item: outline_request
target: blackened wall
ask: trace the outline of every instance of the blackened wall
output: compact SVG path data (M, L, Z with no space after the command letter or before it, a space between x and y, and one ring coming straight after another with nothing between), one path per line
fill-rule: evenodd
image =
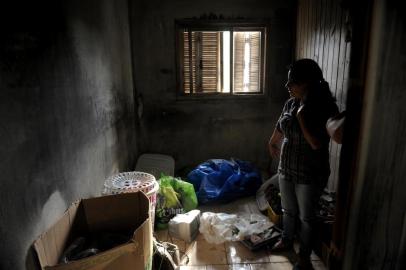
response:
M90 0L86 1L17 1L1 7L0 80L0 186L0 269L24 269L28 248L35 238L58 218L74 200L100 194L104 180L114 172L132 168L137 151L136 144L133 91L127 1Z
M294 1L240 0L215 0L193 1L177 0L173 1L144 0L140 1L132 1L131 15L134 59L135 87L139 93L138 100L139 105L138 116L140 120L140 152L155 152L172 155L175 159L177 168L192 167L210 158L228 158L233 157L251 161L264 168L269 164L270 160L267 148L267 143L285 100L288 96L283 86L286 79L287 67L293 58L296 10ZM211 14L228 18L270 19L270 34L267 40L269 45L268 56L266 97L254 98L176 100L175 19L197 18Z

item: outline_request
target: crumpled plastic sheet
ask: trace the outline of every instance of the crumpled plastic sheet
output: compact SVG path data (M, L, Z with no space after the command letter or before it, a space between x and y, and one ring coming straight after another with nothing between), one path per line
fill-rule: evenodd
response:
M241 214L243 215L220 213L204 212L200 218L200 225L199 230L203 235L205 239L208 243L219 244L229 241L241 241L251 235L260 233L274 225L269 221L267 217L259 214Z

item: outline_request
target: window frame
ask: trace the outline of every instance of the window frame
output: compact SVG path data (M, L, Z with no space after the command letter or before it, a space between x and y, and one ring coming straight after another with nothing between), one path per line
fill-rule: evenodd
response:
M266 20L249 20L245 19L237 20L212 20L190 19L183 19L181 20L175 20L175 45L176 67L176 91L178 99L211 98L219 98L262 97L266 95L266 78L268 50L269 22ZM260 50L261 56L261 69L259 82L260 86L259 92L234 92L233 78L234 74L233 67L233 57L230 57L230 91L226 93L218 92L198 92L187 93L184 91L183 68L184 63L183 54L183 33L185 30L192 31L230 31L230 37L233 37L233 31L261 31L261 46ZM233 42L231 42L231 54L234 54Z

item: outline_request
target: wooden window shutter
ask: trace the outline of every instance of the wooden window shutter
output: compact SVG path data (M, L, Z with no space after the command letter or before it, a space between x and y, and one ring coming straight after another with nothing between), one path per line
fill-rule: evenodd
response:
M234 36L233 41L233 46L234 50L233 54L233 64L234 62L233 69L233 80L234 92L242 92L243 90L243 82L244 60L244 32L234 32L233 35Z
M196 32L183 32L183 44L184 48L183 53L183 85L185 93L197 93L216 92L220 90L219 80L220 72L220 32Z
M183 88L185 93L192 93L194 88L195 88L191 82L194 81L193 76L192 70L193 64L192 65L193 61L192 54L193 56L192 48L192 44L193 42L191 38L192 34L191 32L183 32Z
M201 68L201 84L203 92L217 92L219 89L219 67L220 59L219 55L220 51L220 32L201 32Z
M234 60L233 73L233 78L234 92L260 92L260 83L261 61L261 32L257 31L255 32L234 32L233 43L234 52L233 53Z

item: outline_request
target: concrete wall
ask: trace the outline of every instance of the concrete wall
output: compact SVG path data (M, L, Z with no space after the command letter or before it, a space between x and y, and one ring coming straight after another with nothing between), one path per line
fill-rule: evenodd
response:
M135 86L138 94L140 124L139 128L140 140L140 152L156 152L172 155L175 159L177 169L190 168L210 158L228 158L233 157L254 162L260 167L266 168L270 161L267 147L267 143L288 93L283 87L287 72L286 66L293 60L293 52L295 29L295 8L294 1L240 0L214 0L194 1L176 0L172 1L144 0L134 2L131 8L135 79ZM271 23L269 41L266 97L260 98L210 99L176 100L175 33L175 19L197 18L211 13L228 18L269 19Z
M0 269L25 269L24 265L29 263L28 248L35 238L58 218L73 200L100 194L104 180L114 172L132 168L137 154L136 143L133 90L127 1L89 0L79 1L13 1L1 7L0 80L0 186Z

